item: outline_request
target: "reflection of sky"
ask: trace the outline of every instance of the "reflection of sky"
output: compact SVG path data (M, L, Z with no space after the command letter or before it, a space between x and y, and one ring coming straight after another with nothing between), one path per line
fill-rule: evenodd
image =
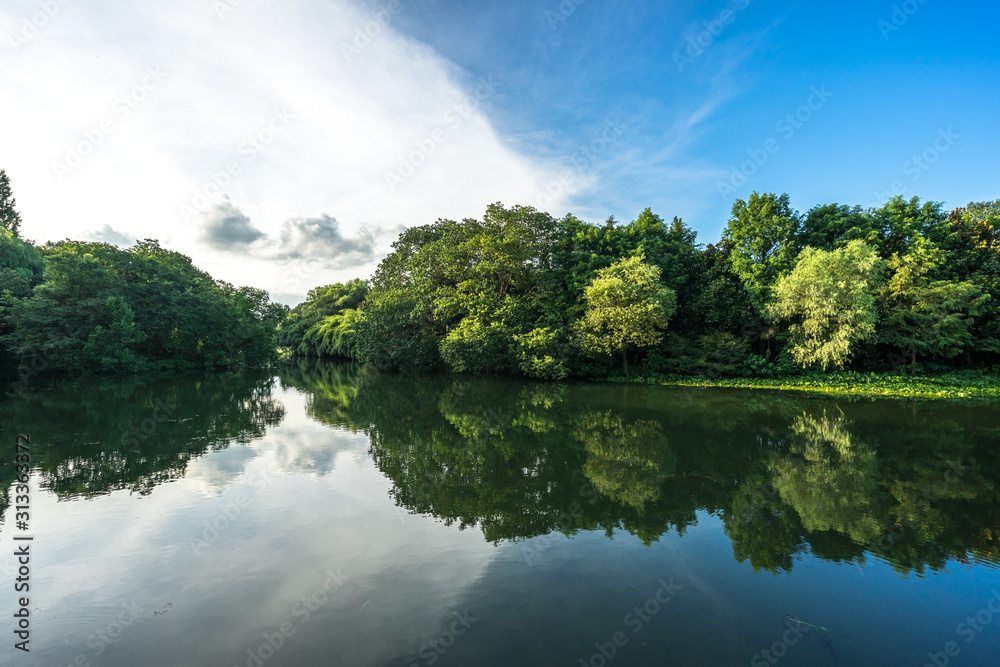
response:
M53 495L37 493L34 498L37 560L32 564L37 588L31 607L35 620L31 657L17 664L69 664L81 651L97 665L233 664L265 632L290 621L298 631L268 664L296 664L305 651L336 646L346 664L382 664L430 633L453 610L462 588L479 575L493 549L476 534L454 532L441 524L397 511L388 496L390 485L366 459L367 437L324 428L307 420L294 391L280 396L289 409L288 419L259 442L209 454L189 464L185 478L159 487L144 499L119 492L85 502L56 503ZM86 640L117 617L124 602L140 606L144 620L127 628L116 643L97 657L98 639ZM328 568L349 578L308 622L292 613L295 603L324 584ZM239 515L225 527L226 507L243 505ZM224 528L215 539L207 523L215 520ZM10 595L0 599L5 617L11 609ZM11 538L3 534L4 552ZM163 615L153 614L169 603Z
M748 563L737 563L719 519L703 513L683 537L671 532L647 548L629 534L582 533L571 539L558 534L492 547L477 529L463 530L397 509L388 495L392 485L367 459L367 437L321 426L305 417L303 394L289 390L276 395L288 407L287 419L260 440L191 460L184 478L157 487L146 497L118 492L92 499L57 503L53 495L33 490L32 633L31 655L13 655L10 640L0 645L0 665L69 665L81 652L96 667L151 665L247 665L248 652L287 621L296 632L265 665L429 666L428 641L445 636L456 612L476 619L467 633L435 665L577 665L622 630L629 640L614 665L742 665L781 637L785 613L829 628L841 664L914 665L956 638L955 625L984 606L994 588L1000 590L1000 573L974 567L925 578L901 578L883 564L840 565L800 554L792 574L753 573ZM683 589L635 634L627 615L655 595L661 578L678 583ZM297 603L323 586L329 569L348 578L308 620L294 612ZM996 626L962 647L964 664L989 664L1000 646ZM818 642L805 642L791 649L781 665L834 665L832 654ZM118 617L124 604L138 606L141 621L131 624L100 655L98 634ZM10 565L12 517L8 512L0 538L4 564ZM5 583L0 616L11 619L14 597Z
M283 392L275 386L275 394L281 393L281 401L285 406L286 414L281 424L268 430L270 437L252 442L245 446L232 445L226 449L189 465L184 481L207 496L217 496L228 486L239 481L239 475L247 471L250 462L262 458L266 460L248 482L253 483L259 479L267 480L271 475L296 474L326 475L332 471L339 456L346 455L348 460L359 462L366 460L368 441L365 435L333 430L308 418L305 412L306 395L294 390Z

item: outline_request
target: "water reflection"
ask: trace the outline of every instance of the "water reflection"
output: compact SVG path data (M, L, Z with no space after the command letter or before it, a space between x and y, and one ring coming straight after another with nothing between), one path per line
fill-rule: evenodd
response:
M768 572L791 571L798 552L808 551L830 561L863 563L872 557L886 561L902 573L941 569L951 561L998 562L997 458L990 455L1000 432L996 406L947 403L851 402L779 394L596 385L541 385L508 380L374 375L356 368L302 362L282 374L283 382L311 393L310 414L316 420L369 434L370 453L380 471L392 480L394 502L409 512L432 515L462 528L478 528L489 542L516 541L555 532L571 535L583 530L626 530L649 544L670 531L685 532L701 509L722 517L736 559Z
M272 397L273 376L267 372L231 373L53 380L46 384L12 385L0 406L0 437L13 442L12 428L15 424L18 433L30 433L34 453L32 460L42 488L52 491L59 499L90 498L123 489L146 496L155 486L184 476L188 462L209 452L224 449L234 442L244 444L264 436L267 429L280 423L285 415L284 407ZM8 456L0 460L0 482L6 492L15 476ZM0 514L8 507L6 494L0 501Z
M305 412L314 422L368 436L370 458L392 484L391 496L401 511L437 517L450 526L480 530L489 543L516 542L552 533L628 531L649 545L671 531L683 534L703 511L720 517L737 561L768 572L792 571L798 554L808 552L829 561L864 563L876 557L904 573L943 569L951 562L1000 563L1000 504L997 493L1000 416L994 406L947 403L849 402L773 393L578 384L552 385L497 379L379 375L351 366L304 361L281 367L280 383L305 393ZM272 396L273 378L264 372L120 379L81 379L25 388L14 386L0 407L2 438L12 439L9 424L32 435L40 484L61 499L89 498L122 489L141 494L185 474L190 460L237 443L250 443L283 421L285 408ZM274 452L274 465L281 473L330 472L337 450L301 434L288 434ZM0 462L0 512L6 509L13 468L6 458ZM238 456L218 459L218 465L244 465Z

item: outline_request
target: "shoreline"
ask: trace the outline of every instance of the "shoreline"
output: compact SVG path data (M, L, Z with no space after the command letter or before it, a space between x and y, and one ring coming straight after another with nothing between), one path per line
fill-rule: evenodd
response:
M878 398L959 399L1000 399L1000 375L965 371L958 373L909 376L896 374L843 372L822 376L798 376L782 378L719 378L715 379L683 376L669 376L657 375L629 378L607 378L608 382L622 384L637 384L667 386L794 391L827 395Z

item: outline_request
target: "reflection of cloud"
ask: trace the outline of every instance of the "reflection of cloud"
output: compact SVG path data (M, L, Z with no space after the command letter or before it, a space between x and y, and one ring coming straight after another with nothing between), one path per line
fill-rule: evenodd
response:
M189 462L184 478L186 483L206 497L218 497L237 477L243 473L252 460L256 458L259 454L249 447L234 444L223 450L216 452L211 457L202 457L194 461Z
M336 654L339 664L370 666L408 664L427 641L436 638L464 608L456 605L498 552L475 533L454 530L424 517L400 513L389 498L391 483L370 465L331 466L333 458L349 450L363 453L367 440L309 421L304 412L305 395L292 390L275 393L289 407L286 421L249 445L211 452L191 463L190 474L175 483L160 485L146 498L117 493L60 510L52 493L41 492L36 507L46 515L46 528L62 538L53 543L53 555L63 565L52 573L54 590L46 614L66 640L39 646L38 664L70 664L99 626L115 620L122 602L136 604L149 621L128 627L100 662L108 667L127 667L138 664L230 664L247 660L247 649L258 646L262 630L273 631L286 621L296 629L295 650L301 664L326 664ZM307 623L292 610L324 585L329 570L348 578L328 596ZM190 545L213 520L223 520L217 535L197 555ZM169 623L184 629L187 640L181 643L152 613L170 601ZM222 490L209 499L192 491L192 486ZM226 521L224 511L243 500L240 512ZM115 577L105 577L106 568L113 568ZM298 474L316 469L326 474Z
M246 444L233 443L226 449L188 463L184 479L206 497L218 497L234 484L267 482L285 476L305 473L319 478L328 475L335 469L338 457L344 455L357 461L365 460L369 442L367 436L348 432L316 422L306 416L306 395L293 390L275 390L279 401L287 410L280 426L270 428L265 437Z
M273 454L273 465L278 472L290 474L308 473L318 476L324 476L333 471L337 457L341 454L350 454L356 459L362 459L367 451L368 437L362 434L353 434L335 431L329 427L316 424L306 428L301 428L284 434L280 441L268 448Z

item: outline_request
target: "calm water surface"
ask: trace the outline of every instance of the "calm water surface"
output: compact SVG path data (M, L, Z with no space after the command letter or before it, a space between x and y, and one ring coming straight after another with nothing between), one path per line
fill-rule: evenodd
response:
M0 538L0 664L33 666L332 665L358 666L539 665L998 665L1000 656L1000 404L833 400L778 393L390 376L331 364L299 363L271 375L226 374L64 381L7 387L0 411L3 448ZM30 654L13 649L15 536L31 534ZM17 432L32 435L31 528L20 532L15 523L13 444Z

